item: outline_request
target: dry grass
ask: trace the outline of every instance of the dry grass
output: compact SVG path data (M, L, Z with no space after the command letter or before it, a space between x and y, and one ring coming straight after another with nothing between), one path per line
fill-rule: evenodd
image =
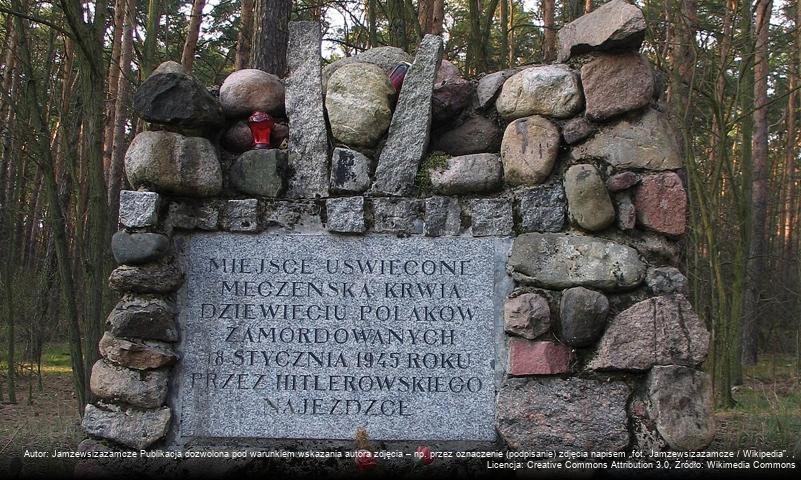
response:
M737 404L734 408L717 412L718 432L711 449L732 450L750 448L764 450L784 450L786 454L801 457L801 386L798 369L793 358L789 356L773 355L762 357L755 367L747 369L744 373L744 385L735 388L733 395Z
M71 475L74 465L71 460L26 458L24 455L26 450L31 450L51 452L55 450L74 450L83 437L69 367L63 364L63 354L56 352L48 354L48 364L43 366L43 388L40 392L36 377L30 379L26 376L17 377L17 404L0 403L0 478L14 478L16 472L20 472L24 476L54 475L63 476ZM7 385L3 383L0 388L6 389ZM8 399L4 391L3 401Z

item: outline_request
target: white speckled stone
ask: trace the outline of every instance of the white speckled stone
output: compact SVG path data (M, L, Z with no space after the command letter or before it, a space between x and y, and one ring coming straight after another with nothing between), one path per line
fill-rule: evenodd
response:
M179 262L187 263L188 279L177 298L182 360L175 368L175 388L170 389L178 423L176 436L186 443L197 437L247 438L351 439L358 426L366 428L372 440L494 440L496 376L502 304L509 287L504 275L504 257L510 243L503 238L427 237L396 238L385 234L353 237L333 235L248 235L219 232L188 235L177 238ZM370 260L373 273L362 273L359 264ZM321 295L310 284L323 286ZM340 414L348 404L351 414ZM449 293L437 293L442 284ZM377 377L386 384L379 390ZM410 285L403 294L402 282ZM322 366L309 353L322 360Z
M401 234L422 233L423 225L419 218L418 219L421 206L420 202L415 199L405 198L377 198L372 201L374 222L373 229L379 233L390 233Z
M469 202L469 206L472 223L471 231L474 236L503 236L512 234L514 223L511 199L505 198L487 198L483 199L474 199Z
M120 194L119 223L129 228L137 228L155 226L158 222L158 212L160 204L160 194L153 192L146 192L123 190Z
M360 196L355 197L333 198L326 200L327 226L329 231L341 233L360 233L364 232L366 228L364 216L364 198Z
M258 216L258 203L257 199L248 199L244 200L229 200L225 206L225 214L223 220L223 228L230 231L241 232L252 232L257 231L259 227Z
M426 236L455 235L459 235L461 228L461 210L458 199L451 197L435 196L426 198L425 205L424 232Z

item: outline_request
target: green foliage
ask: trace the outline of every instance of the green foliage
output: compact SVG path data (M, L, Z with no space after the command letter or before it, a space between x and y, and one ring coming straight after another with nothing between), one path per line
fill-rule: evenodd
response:
M789 450L788 454L801 455L801 438L797 435L801 430L801 384L795 358L788 355L764 355L754 367L745 370L746 384L735 388L736 405L732 408L721 411L719 418L722 448L733 449L753 447L763 450Z
M449 155L443 152L436 151L430 153L421 163L418 169L415 182L420 192L424 194L431 191L432 185L431 186L430 176L432 172L443 170L447 165L447 161L450 157Z

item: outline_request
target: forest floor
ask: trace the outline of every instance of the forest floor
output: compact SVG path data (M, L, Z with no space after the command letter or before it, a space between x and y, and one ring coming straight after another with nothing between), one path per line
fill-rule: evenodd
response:
M14 478L21 469L26 477L54 475L59 477L70 475L74 467L74 459L45 459L25 457L25 452L48 452L51 457L54 450L74 451L83 437L72 380L68 347L64 345L51 348L43 357L42 374L42 387L40 391L37 375L28 376L27 371L16 379L17 404L7 404L7 384L2 381L3 396L0 403L0 478Z
M26 375L17 379L17 404L8 404L5 392L0 403L0 478L14 478L20 470L27 476L54 474L61 476L70 476L76 460L64 459L41 459L26 457L25 451L47 452L75 450L83 437L73 389L66 346L50 350L45 356L43 368L43 388L40 392L36 377L29 379ZM795 360L786 356L764 355L757 366L745 371L744 384L733 392L738 405L731 409L716 412L717 435L709 449L726 451L747 448L762 450L784 450L786 456L801 456L801 385ZM0 387L6 389L3 382Z

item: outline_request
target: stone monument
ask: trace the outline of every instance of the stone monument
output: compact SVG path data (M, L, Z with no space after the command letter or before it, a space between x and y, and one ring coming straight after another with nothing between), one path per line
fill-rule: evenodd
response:
M709 380L699 368L707 353L709 334L687 300L687 281L680 271L680 239L687 229L686 198L679 141L659 103L660 95L650 63L638 53L646 26L641 11L623 0L614 0L561 29L558 65L521 67L468 81L442 55L442 38L426 36L414 57L391 47L370 50L320 69L319 25L301 21L290 26L288 81L260 71L239 71L225 80L219 100L173 63L158 69L137 93L136 109L152 126L133 140L124 163L130 188L121 193L119 226L112 245L119 265L108 281L122 298L110 315L90 384L97 401L85 410L86 449L155 449L252 448L351 445L359 434L386 445L428 444L443 447L572 451L615 451L705 448L714 435ZM254 110L275 116L274 149L250 151L245 119ZM400 61L412 63L401 89L396 93L385 74ZM198 113L174 119L170 107ZM198 105L193 110L179 100L185 97ZM278 147L288 134L288 150Z

